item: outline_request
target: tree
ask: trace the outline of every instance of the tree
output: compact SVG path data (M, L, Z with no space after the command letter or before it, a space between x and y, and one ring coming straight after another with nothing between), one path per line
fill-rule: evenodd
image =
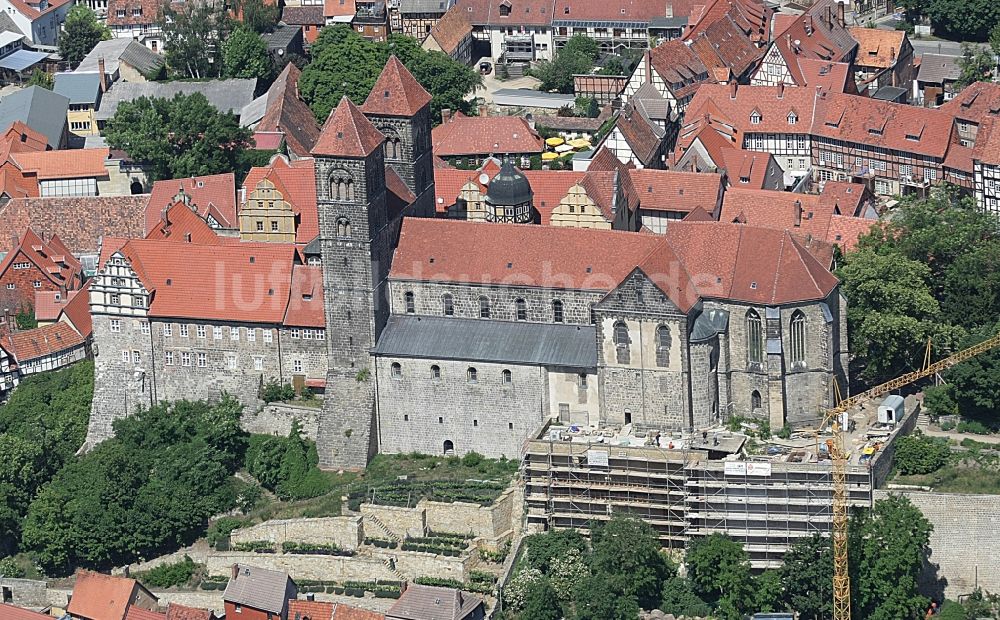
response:
M423 50L415 39L401 35L390 35L388 42L373 42L363 38L347 25L324 27L311 49L312 61L304 68L298 84L300 94L322 123L344 95L359 105L363 103L390 55L396 55L418 81L432 96L431 107L432 119L439 119L441 109L446 108L472 113L474 105L465 99L467 94L482 84L482 77L470 68L440 52Z
M956 415L958 412L958 404L954 396L954 386L947 384L937 386L929 386L924 389L924 396L923 405L926 409L931 417L936 418L945 415Z
M105 136L112 148L124 150L134 159L148 165L148 176L154 180L204 175L235 171L238 179L244 175L242 152L250 146L251 134L249 130L241 127L236 116L231 113L222 113L211 106L203 94L195 93L190 95L177 94L173 99L151 99L144 97L120 104L115 115L107 124Z
M587 542L577 530L566 529L564 530L554 530L541 534L532 535L526 538L525 566L539 570L543 574L549 574L552 562L557 558L562 557L573 551L581 554L587 551Z
M74 65L82 61L98 42L111 39L112 35L109 28L104 24L98 21L93 11L85 5L77 4L70 9L63 24L59 39L59 47L62 58L70 65Z
M979 354L975 357L955 366L944 373L945 378L953 388L958 407L963 416L977 418L991 427L997 427L1000 423L996 416L996 412L1000 406L1000 352L993 350ZM960 347L972 346L997 333L1000 328L999 324L977 328L959 343Z
M958 58L957 63L962 71L955 83L955 89L960 90L978 81L989 81L996 66L996 60L990 49L973 45L967 42L962 42L962 56Z
M540 80L539 90L548 91L554 90L563 93L574 93L574 75L590 73L594 63L599 53L599 47L596 41L584 35L573 35L551 61L542 60L531 70L531 74Z
M775 569L767 569L753 579L754 597L753 611L768 612L776 612L783 608L783 597L784 591L780 572Z
M833 558L830 540L817 534L811 537L800 539L793 544L785 555L783 565L779 570L781 582L785 590L784 601L787 607L799 612L802 620L824 620L832 615L832 600Z
M675 572L661 553L658 537L650 525L638 519L616 517L605 523L592 528L592 548L591 569L593 573L604 575L614 596L635 598L642 608L651 609L658 606L661 599L663 582Z
M583 554L579 549L571 548L564 553L551 559L549 566L548 580L560 604L565 608L571 603L577 584L591 574Z
M970 617L962 605L953 601L945 601L939 612L935 617L935 620L969 620Z
M616 585L609 582L605 575L595 574L584 579L578 585L574 604L575 620L634 620L638 617L640 608L634 597L622 596L615 596Z
M526 567L518 571L512 578L503 592L503 600L511 609L518 612L525 608L530 591L536 584L544 579L542 572L536 568Z
M272 63L266 44L259 34L246 26L239 26L233 32L222 44L224 73L227 78L249 78L266 79L270 77L272 72Z
M226 37L227 22L224 11L212 2L187 2L177 4L165 3L162 7L159 22L163 32L166 64L172 73L177 76L197 79L215 77L220 73L222 62L220 55L221 43Z
M908 475L919 475L931 473L943 467L948 461L950 454L950 449L945 439L927 437L918 430L913 435L905 435L897 438L895 457L895 464L901 474Z
M54 80L52 74L41 70L42 69L35 68L27 82L24 85L28 87L33 86L37 86L48 90L52 90L54 86Z
M929 547L929 538L933 527L916 507L905 497L893 495L885 499L877 501L872 509L860 509L852 515L849 530L849 556L854 616L871 620L896 620L920 617L930 601L919 593L918 577Z
M737 542L722 534L713 534L707 537L693 541L690 545L686 557L688 572L696 594L716 606L716 612L719 616L728 620L738 620L749 611L754 601L753 583L748 556L742 546Z
M619 76L628 75L620 56L612 56L603 64L597 72L598 75Z
M533 582L529 585L525 597L523 609L519 616L525 620L560 620L563 616L555 590L548 580L543 578Z
M967 41L986 41L992 28L995 24L1000 23L1000 5L993 0L928 0L924 11L934 24L936 32L954 40Z
M236 0L235 5L244 25L256 33L263 33L272 31L280 19L280 7L278 3L269 4L263 0Z
M660 609L665 612L677 616L711 616L711 607L695 593L690 580L675 576L669 579L664 583Z

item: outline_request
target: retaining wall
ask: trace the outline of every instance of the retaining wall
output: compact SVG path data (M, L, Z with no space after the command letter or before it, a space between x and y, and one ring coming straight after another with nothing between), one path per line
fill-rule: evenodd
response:
M371 504L361 504L360 512L366 521L366 532L369 537L384 538L385 534L380 527L374 523L367 523L373 516L379 520L394 534L401 539L408 537L423 537L427 531L426 514L424 509L417 507L412 508Z
M279 543L287 541L320 544L333 544L342 549L357 550L364 538L364 530L361 516L343 516L341 517L310 518L279 520L272 520L252 526L234 530L230 537L231 544L244 543L263 540Z
M248 552L218 552L208 557L207 568L209 575L228 576L234 563L243 563L267 569L285 571L295 580L353 581L398 580L398 576L392 573L382 560L389 559L394 560L396 570L408 579L428 576L466 581L470 571L479 566L480 562L477 552L465 557L451 557L419 552L405 552L398 550L380 550L372 553L350 557L283 554L263 554Z
M509 538L513 527L512 517L515 492L513 488L507 488L491 506L481 506L475 503L457 502L450 503L422 500L417 507L425 511L425 520L427 528L433 532L472 534L476 537L481 538L489 545L495 545Z
M315 441L318 434L319 417L321 413L321 408L287 404L269 404L257 412L253 412L248 409L241 418L241 427L249 433L288 436L293 420L298 419L303 436Z

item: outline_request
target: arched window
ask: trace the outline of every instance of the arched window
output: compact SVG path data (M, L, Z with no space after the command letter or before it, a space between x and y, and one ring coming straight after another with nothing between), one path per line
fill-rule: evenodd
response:
M431 370L432 380L439 380L441 375L440 368L438 365L432 365Z
M502 384L508 386L512 384L512 374L510 370L504 369L501 374Z
M672 337L670 332L670 328L666 325L659 325L656 331L656 354L657 366L666 367L670 366L670 351L672 343Z
M790 323L789 346L790 344L790 360L793 366L805 366L806 359L805 350L805 316L800 310L796 310L793 314Z
M391 363L391 377L394 379L401 379L402 375L401 366L398 362Z
M414 294L411 290L404 293L405 313L411 314L415 313L415 301Z
M555 300L552 302L553 314L553 318L554 322L559 323L563 323L564 319L563 302L559 300Z
M454 445L453 441L449 440L445 440L443 443L443 450L445 455L454 455Z
M470 383L476 383L478 378L478 373L476 367L469 367L467 370L467 381Z
M479 306L480 318L486 319L490 318L490 302L488 298L482 295L479 299Z
M329 183L330 199L337 201L350 201L354 200L354 186L353 179L347 171L343 170L337 170L331 174Z
M337 235L342 238L346 238L351 236L351 224L347 218L339 218L337 221Z
M758 410L762 408L762 400L760 392L755 389L751 394L751 412Z
M443 308L443 312L445 316L454 316L454 307L453 296L450 294L446 294L442 296Z
M748 357L748 361L752 364L759 364L763 362L763 335L762 324L760 316L755 310L751 309L746 313L746 326Z
M520 299L515 300L516 316L517 321L527 321L527 309L525 299Z
M630 342L627 325L622 321L615 322L613 333L613 340L616 347L618 363L628 364L630 360L629 346Z

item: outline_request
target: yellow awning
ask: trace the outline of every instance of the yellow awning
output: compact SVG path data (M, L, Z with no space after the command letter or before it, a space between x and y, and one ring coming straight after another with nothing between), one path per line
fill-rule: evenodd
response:
M567 143L575 149L581 149L588 148L592 145L589 141L583 138L577 138L569 141Z
M551 147L555 147L563 144L565 141L562 137L551 137L545 140L546 145Z
M543 152L540 158L544 161L549 161L557 159L560 156L556 153L552 152Z

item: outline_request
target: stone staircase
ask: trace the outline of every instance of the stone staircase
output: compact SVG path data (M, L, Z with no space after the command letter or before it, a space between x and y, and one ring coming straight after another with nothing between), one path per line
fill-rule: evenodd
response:
M930 425L930 418L927 413L923 409L918 415L916 423L916 428L921 429L927 429Z
M386 526L382 520L375 515L371 514L364 515L364 520L375 524L376 526L388 539L398 543L402 542L399 536L394 533L391 529Z
M383 564L400 582L405 583L409 581L407 577L399 571L396 568L394 564L390 558L383 558Z

